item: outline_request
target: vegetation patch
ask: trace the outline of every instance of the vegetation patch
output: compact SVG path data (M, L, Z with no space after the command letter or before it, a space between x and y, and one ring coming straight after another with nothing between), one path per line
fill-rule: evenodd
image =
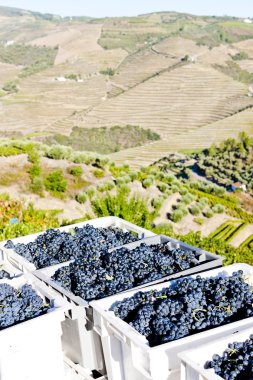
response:
M234 139L227 139L218 146L213 146L210 148L205 150L201 153L194 156L196 160L196 170L202 175L209 178L212 181L227 188L235 182L240 182L246 185L248 191L252 193L253 191L253 139L248 136L244 133L241 133L238 141Z
M44 47L46 46L41 47L21 44L14 44L6 46L0 43L0 61L6 63L25 66L21 72L20 76L25 77L33 74L43 70L54 65L54 63L57 53L58 49L56 48Z
M58 144L67 146L71 146L75 150L97 152L103 154L108 154L133 147L140 146L152 141L156 141L160 139L159 135L153 131L144 129L137 126L129 125L123 126L125 127L117 126L109 128L86 128L74 127L71 132L70 136L66 136L58 134L46 139L47 144Z
M224 74L225 74L233 78L233 79L246 84L252 84L253 82L253 74L247 71L242 69L237 63L232 61L228 61L226 66L218 65L214 65L215 68Z

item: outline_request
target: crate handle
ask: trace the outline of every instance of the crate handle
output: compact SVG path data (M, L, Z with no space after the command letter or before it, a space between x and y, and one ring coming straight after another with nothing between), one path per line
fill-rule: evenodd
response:
M133 365L136 369L138 371L143 375L145 379L149 379L151 380L153 379L151 374L140 365L139 356L139 350L131 341L131 349L132 361Z
M107 327L110 331L111 329L111 331L115 337L121 341L121 342L126 343L126 337L122 334L116 329L115 328L114 326L109 323L108 323Z

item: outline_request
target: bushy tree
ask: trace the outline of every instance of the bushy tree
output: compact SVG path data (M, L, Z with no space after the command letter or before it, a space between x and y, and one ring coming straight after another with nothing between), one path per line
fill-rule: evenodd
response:
M64 178L62 170L59 169L52 172L48 175L45 181L45 184L46 190L59 193L63 193L66 191L67 187L67 182Z

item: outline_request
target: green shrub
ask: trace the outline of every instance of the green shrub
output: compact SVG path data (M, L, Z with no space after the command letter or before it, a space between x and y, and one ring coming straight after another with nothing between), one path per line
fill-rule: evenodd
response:
M103 178L105 175L105 171L100 169L94 169L92 173L93 173L93 175L97 178Z
M172 185L171 188L172 193L177 193L179 190L178 186L176 185Z
M204 218L198 217L196 218L194 218L194 222L200 225L203 225L204 223Z
M188 190L184 187L183 186L180 190L180 194L183 196L188 194Z
M92 198L94 195L96 191L95 187L91 186L87 188L86 191L87 194L89 198Z
M138 173L135 171L130 171L128 174L131 179L131 181L133 181L137 179L138 177Z
M125 184L125 178L123 177L118 177L116 180L117 185L121 185Z
M191 194L187 194L183 196L181 200L182 203L186 205L189 205L193 200L193 196L192 198Z
M224 212L224 206L220 204L216 204L216 205L212 207L212 211L215 213L216 213L220 214Z
M91 155L89 155L85 153L80 153L81 152L77 153L73 153L72 156L72 161L77 164L81 164L82 163L88 165L95 161L94 160Z
M15 93L19 91L18 90L17 83L14 81L10 81L6 82L2 88L5 92L11 93Z
M105 69L100 70L100 73L104 75L113 76L114 76L115 72L116 72L115 69L110 68L112 67L108 67Z
M9 156L18 155L23 153L22 149L16 147L10 146L1 146L0 144L0 156L8 157Z
M160 209L161 205L162 206L164 199L161 197L156 197L158 198L153 198L151 202L152 207L154 207L156 209Z
M111 180L107 180L109 181L104 182L104 186L106 187L106 190L110 191L111 190L115 187L115 183Z
M192 205L190 209L190 212L193 213L191 214L195 216L200 214L200 208L196 205Z
M97 187L97 191L102 192L108 191L107 190L107 189L104 183L100 183Z
M159 224L152 228L152 232L153 232L159 235L160 234L172 237L174 236L173 229L173 228L172 224L168 223L164 222L166 223L163 223Z
M204 213L205 217L209 218L213 217L214 213L213 212L209 207L208 209L204 211Z
M86 193L85 192L81 192L83 193L80 193L76 195L76 199L78 203L83 204L87 202L88 197Z
M161 183L157 185L157 188L163 193L167 191L169 187L168 186L168 185L164 183Z
M73 166L68 168L68 172L72 175L76 177L81 177L83 173L83 168L80 166Z
M134 223L142 227L149 228L152 220L152 216L149 211L147 205L147 200L143 199L138 196L134 196L129 199L129 193L125 191L127 189L119 188L114 196L108 193L104 196L98 196L91 202L93 211L97 217L110 216L117 216Z
M62 170L55 170L49 174L45 181L45 184L46 190L58 193L63 193L66 191L67 187L67 182L64 178Z
M40 165L36 164L34 164L34 166L33 164L29 170L29 174L31 179L32 178L39 177L41 174L41 169Z
M46 155L49 158L56 160L65 159L69 159L71 155L72 151L72 149L64 147L57 145L55 145L53 146L47 150Z
M43 179L41 177L37 176L32 178L31 189L34 193L42 195L43 194L44 186Z
M173 211L171 215L171 220L176 223L180 221L181 221L181 220L184 216L184 215L181 209L176 209L178 210Z
M143 180L142 184L144 188L147 188L151 186L152 184L152 180L148 178L147 178Z

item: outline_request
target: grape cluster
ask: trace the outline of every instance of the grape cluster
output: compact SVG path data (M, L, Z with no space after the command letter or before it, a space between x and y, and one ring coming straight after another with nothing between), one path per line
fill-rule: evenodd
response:
M140 246L131 250L125 247L110 251L106 249L102 250L98 250L91 246L89 251L86 256L79 257L72 263L57 270L52 278L63 287L78 296L88 301L98 299L118 293L142 284L147 283L192 267L198 265L196 253L184 250L171 248L165 243L148 246L142 242Z
M213 368L216 374L223 378L225 380L253 380L253 335L250 335L249 339L243 342L235 342L228 344L228 348L223 352L222 357L216 354L212 356L212 361L206 362L204 368L207 369Z
M244 281L243 272L239 271L228 277L220 275L214 278L202 278L198 276L195 278L188 277L172 282L170 286L159 291L138 292L131 297L122 300L113 304L110 310L114 311L115 315L131 325L141 334L147 338L151 346L154 346L171 341L215 327L253 316L253 295L252 288Z
M125 232L120 229L111 227L107 228L95 228L89 224L81 228L77 227L70 232L62 232L58 230L50 229L37 237L34 241L27 244L19 243L15 245L11 240L8 240L5 245L6 248L11 249L35 265L37 269L39 269L68 261L79 257L86 260L100 250L110 249L119 246L138 240L137 236L129 232Z
M44 313L49 309L49 305L44 303L41 297L36 294L35 290L31 286L27 284L23 285L20 289L16 289L9 285L10 284L2 283L0 285L0 330L23 321L33 318L40 315Z

